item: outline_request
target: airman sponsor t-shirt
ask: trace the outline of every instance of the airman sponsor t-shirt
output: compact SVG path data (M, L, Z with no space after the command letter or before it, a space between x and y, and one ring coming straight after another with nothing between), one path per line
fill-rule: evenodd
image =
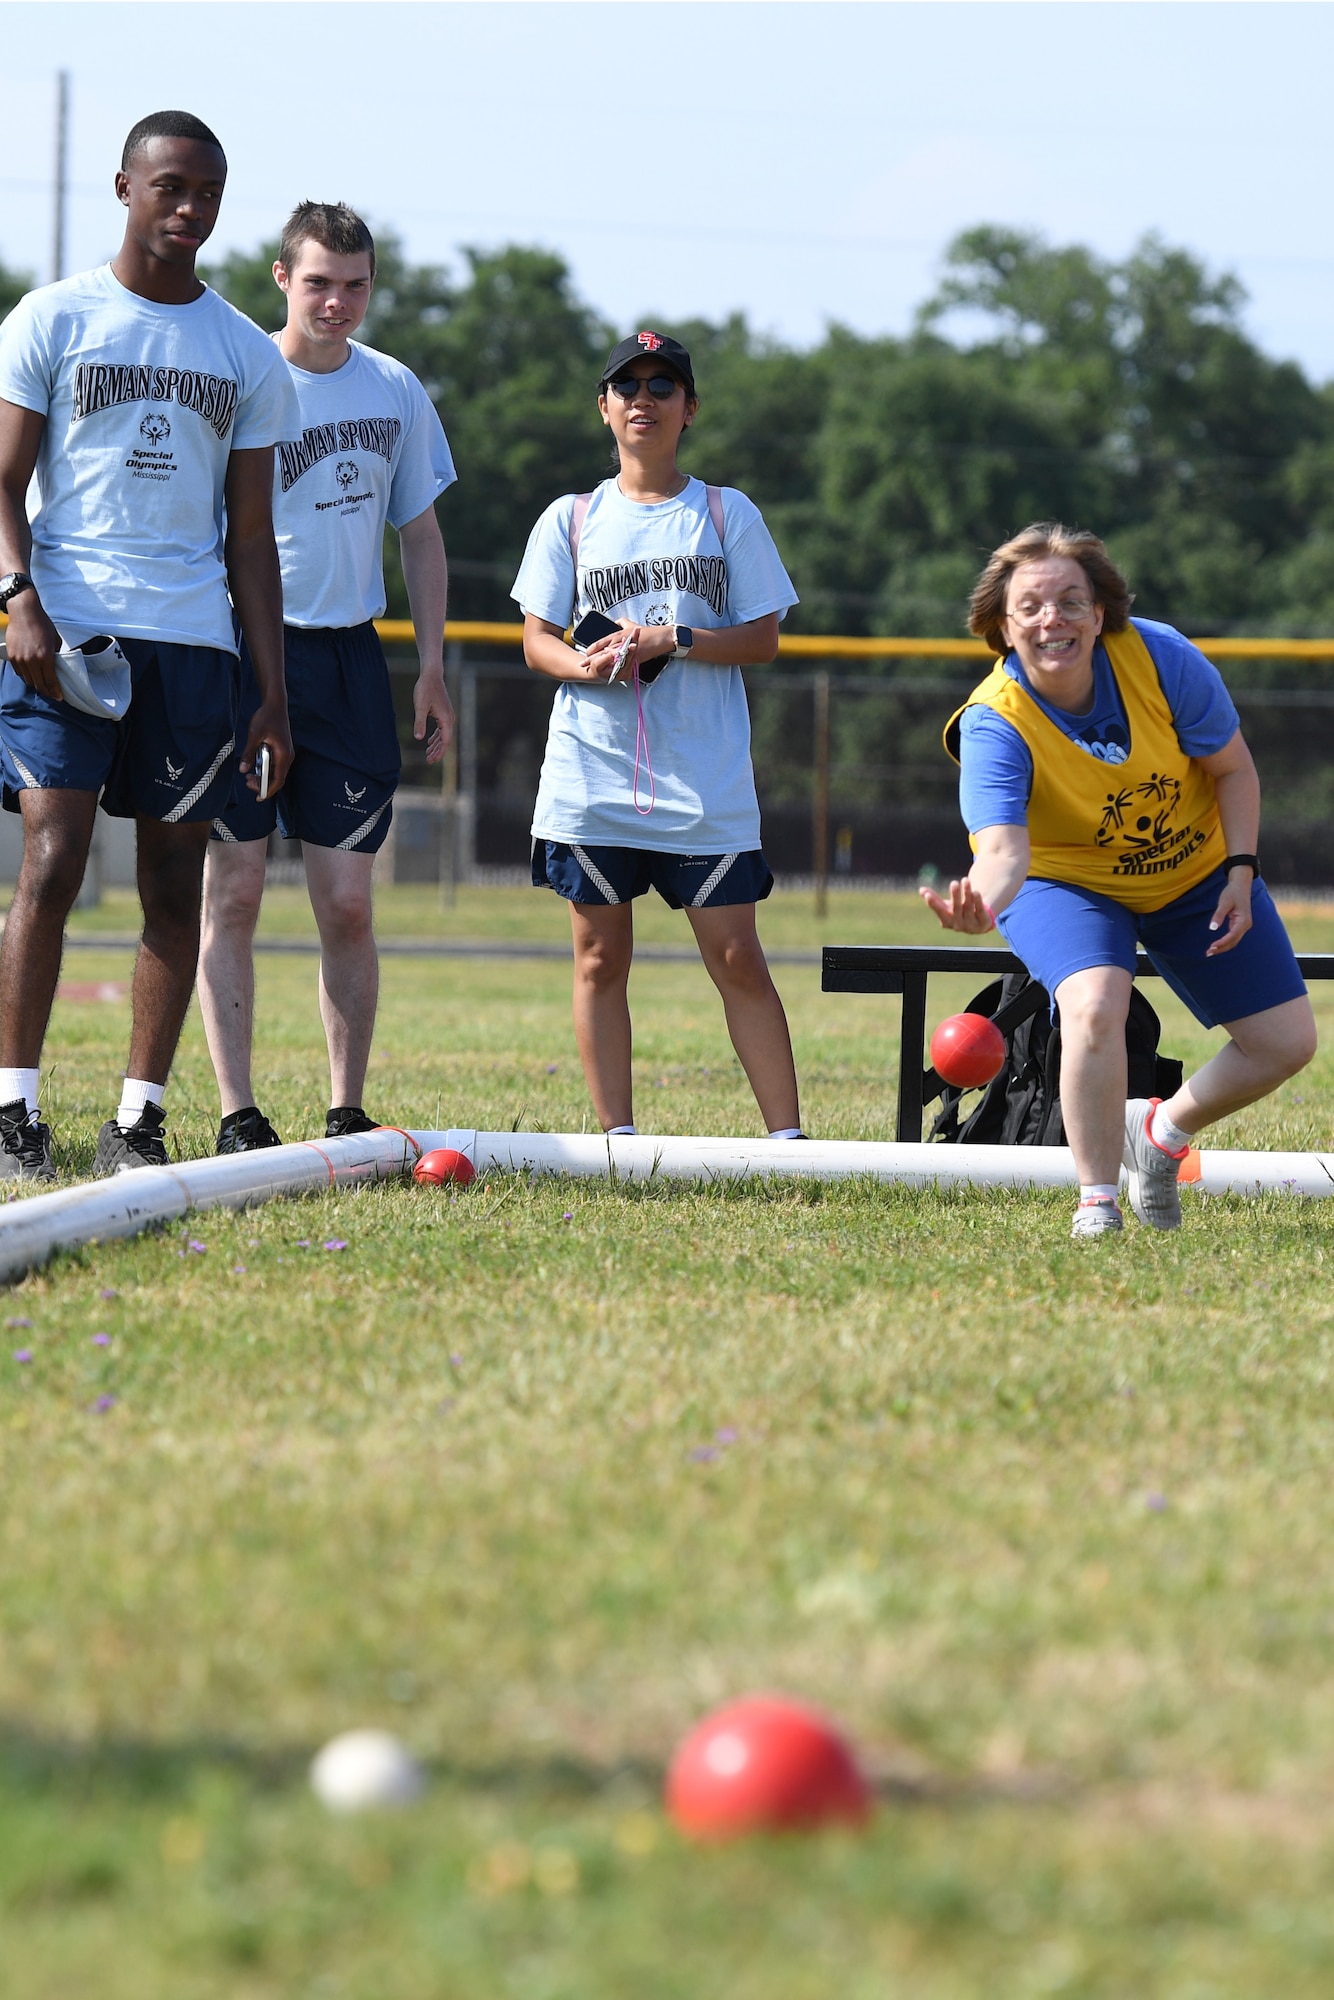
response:
M163 305L128 291L105 266L27 294L0 326L0 398L46 417L30 508L33 544L31 570L45 609L69 645L103 633L236 650L223 556L225 479L231 452L268 447L300 430L295 395L283 360L259 327L209 289L188 305Z
M760 846L760 823L750 753L750 722L742 673L737 666L708 665L675 660L641 693L657 802L646 816L634 809L637 707L633 685L561 682L555 696L532 828L534 837L691 855L753 850ZM675 499L647 505L626 500L615 480L604 481L592 496L579 539L577 581L569 537L575 496L568 495L549 506L533 529L512 594L525 612L563 626L594 608L613 619L714 629L743 624L776 611L781 617L798 599L760 512L741 491L723 488L724 546L710 518L705 485L693 477ZM639 804L646 804L650 786L641 759Z
M457 478L437 411L415 376L401 362L354 342L345 364L330 374L314 374L286 362L299 401L300 425L275 453L274 520L282 571L285 623L306 628L350 627L383 615L386 606L382 556L385 522L397 529L421 515Z

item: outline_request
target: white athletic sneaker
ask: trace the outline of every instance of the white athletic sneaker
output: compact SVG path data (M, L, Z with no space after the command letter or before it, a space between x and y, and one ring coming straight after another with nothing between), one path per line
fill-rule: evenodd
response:
M1080 1202L1073 1219L1070 1233L1073 1240L1084 1240L1121 1233L1124 1227L1123 1217L1118 1204L1112 1200L1101 1198Z
M1186 1146L1177 1153L1170 1153L1151 1138L1150 1125L1160 1099L1127 1100L1123 1160L1128 1172L1128 1193L1133 1212L1142 1223L1159 1230L1174 1230L1182 1225L1177 1169L1189 1150Z

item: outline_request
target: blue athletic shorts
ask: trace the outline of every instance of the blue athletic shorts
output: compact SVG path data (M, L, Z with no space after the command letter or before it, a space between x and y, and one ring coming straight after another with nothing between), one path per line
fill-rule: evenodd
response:
M646 894L653 887L673 909L753 904L769 896L774 879L761 850L689 857L622 846L568 844L534 838L532 845L532 879L535 887L550 888L565 899L582 904L617 905Z
M1221 869L1155 913L1135 913L1101 894L1045 879L1029 879L998 920L998 930L1029 971L1052 995L1064 979L1079 971L1113 964L1134 972L1137 945L1143 948L1167 984L1206 1028L1243 1019L1301 996L1307 991L1284 927L1263 882L1256 879L1252 892L1252 927L1234 948L1211 959L1205 953L1218 937L1208 926L1227 878Z
M213 838L234 843L268 838L276 824L285 838L323 847L373 853L384 843L392 820L392 802L402 767L388 667L373 623L347 628L284 628L285 673L295 759L283 788L262 804L241 778L232 807L215 818ZM243 646L241 715L236 746L241 750L260 696L247 653Z
M239 678L237 656L217 648L123 637L118 641L132 669L132 701L120 722L88 715L66 702L56 703L31 689L6 661L0 679L0 769L5 809L18 812L20 792L31 789L75 789L100 793L103 810L117 817L143 816L165 822L210 820L230 801L237 763L235 741Z

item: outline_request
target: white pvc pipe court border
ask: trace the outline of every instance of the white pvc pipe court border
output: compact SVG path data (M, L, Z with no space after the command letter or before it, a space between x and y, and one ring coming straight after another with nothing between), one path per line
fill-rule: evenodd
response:
M210 1207L241 1208L280 1198L400 1178L425 1151L444 1146L466 1155L479 1175L491 1170L620 1180L693 1182L782 1177L828 1180L860 1177L909 1186L1073 1187L1078 1183L1069 1149L833 1141L789 1141L476 1132L472 1130L406 1131L385 1127L369 1133L130 1172L48 1194L13 1201L0 1210L0 1282L12 1281L43 1264L57 1251L135 1235ZM1313 1197L1334 1196L1334 1154L1221 1152L1190 1155L1181 1177L1207 1195L1284 1192Z

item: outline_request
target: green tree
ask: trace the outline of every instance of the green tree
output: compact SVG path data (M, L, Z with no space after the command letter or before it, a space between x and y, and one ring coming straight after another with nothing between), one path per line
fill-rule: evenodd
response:
M33 288L35 282L29 274L17 271L0 262L0 319L4 318L27 292Z

